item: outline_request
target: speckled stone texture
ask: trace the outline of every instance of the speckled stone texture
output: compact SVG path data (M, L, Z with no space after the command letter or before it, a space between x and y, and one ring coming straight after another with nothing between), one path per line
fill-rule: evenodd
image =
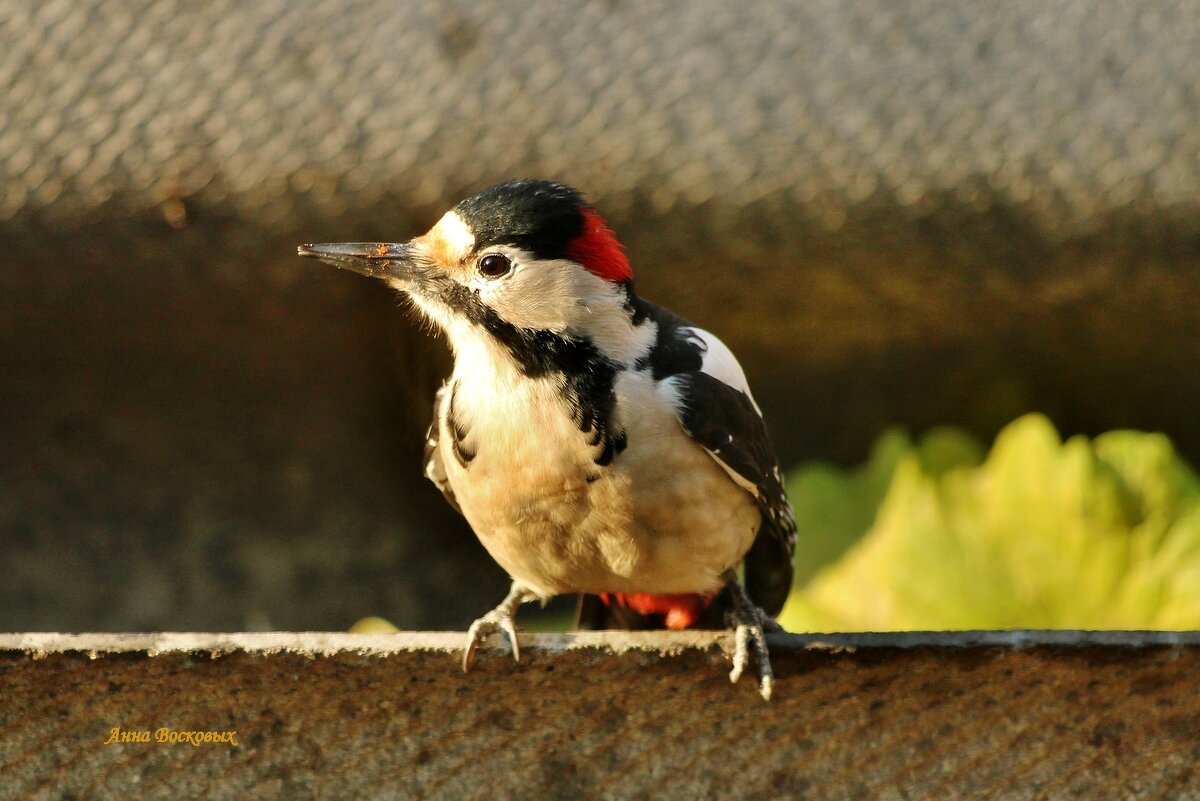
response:
M0 635L0 770L0 797L18 799L209 798L683 799L1026 799L1061 798L1200 799L1200 699L1192 681L1200 665L1200 638L1194 633L983 632L979 633L777 637L772 642L779 683L774 701L763 703L749 681L733 687L727 681L729 637L710 633L529 635L520 666L494 648L484 651L471 675L457 669L462 633L355 636L311 634L106 636ZM103 744L117 725L128 731L236 731L237 745Z
M385 614L405 627L460 627L504 594L504 578L418 475L421 438L445 355L407 321L386 289L294 257L297 242L409 238L467 193L513 175L566 179L585 190L626 241L643 294L718 332L743 359L787 465L812 456L856 461L886 424L963 424L984 437L1031 408L1048 413L1068 434L1128 426L1165 431L1200 461L1200 302L1200 53L1196 2L763 2L487 2L87 0L0 0L0 526L7 571L0 588L0 629L339 628L366 614Z

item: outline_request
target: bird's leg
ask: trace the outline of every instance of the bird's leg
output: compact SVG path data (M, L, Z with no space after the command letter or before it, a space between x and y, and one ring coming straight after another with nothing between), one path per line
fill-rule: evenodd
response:
M749 653L752 646L759 668L759 691L765 700L770 700L774 684L774 679L765 638L765 631L782 631L781 627L751 600L740 583L734 570L730 569L723 574L733 598L734 605L730 615L731 621L735 626L735 649L730 677L731 682L737 682L749 661Z
M499 630L510 642L514 658L518 663L520 658L519 647L514 619L517 608L524 602L535 600L538 596L523 585L514 580L507 595L499 605L487 614L473 622L467 633L467 643L463 659L463 672L469 671L474 659L475 652L479 642L489 634Z

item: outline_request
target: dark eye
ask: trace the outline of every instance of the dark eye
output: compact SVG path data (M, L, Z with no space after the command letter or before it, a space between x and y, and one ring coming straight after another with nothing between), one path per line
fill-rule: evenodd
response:
M510 271L511 267L511 262L509 258L501 254L494 253L483 256L478 263L479 272L483 275L490 278L496 278L502 276Z

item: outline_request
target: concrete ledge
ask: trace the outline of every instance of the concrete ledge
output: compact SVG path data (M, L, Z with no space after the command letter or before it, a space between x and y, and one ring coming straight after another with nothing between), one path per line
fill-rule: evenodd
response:
M118 797L451 798L965 798L1200 798L1200 632L1021 632L780 636L771 640L779 683L771 705L759 699L750 680L733 687L727 681L729 636L712 632L525 635L521 664L493 648L482 652L471 675L458 671L463 633L347 634L0 634L0 797L41 799ZM126 736L106 745L117 726Z

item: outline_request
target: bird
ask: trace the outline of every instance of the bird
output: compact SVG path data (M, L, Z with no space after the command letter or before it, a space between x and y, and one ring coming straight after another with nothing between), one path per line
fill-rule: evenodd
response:
M511 576L511 588L501 603L469 627L462 665L469 671L479 642L497 632L520 659L515 620L520 604L578 593L580 626L684 629L708 621L735 631L730 681L737 682L754 654L761 696L769 700L775 683L766 640L791 588L797 525L761 411L735 356L717 336L638 296L626 251L604 218L575 188L555 181L520 179L494 185L454 205L428 232L409 241L304 244L297 253L383 281L401 293L446 338L455 358L452 372L437 393L425 451L425 474L466 519L489 554Z

